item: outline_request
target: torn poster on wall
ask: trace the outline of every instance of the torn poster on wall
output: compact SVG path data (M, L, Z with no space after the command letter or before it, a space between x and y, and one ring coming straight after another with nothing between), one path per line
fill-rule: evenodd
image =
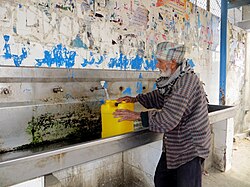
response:
M206 50L216 50L218 45L219 32L218 27L220 19L196 6L194 8L191 3L185 0L147 0L143 1L117 0L92 0L40 1L24 1L18 0L9 2L4 0L5 3L1 4L0 23L3 26L0 32L0 65L29 66L35 66L69 68L124 69L154 71L156 62L154 54L156 46L158 42L167 41L182 43L186 44L188 49L186 58L194 59L195 63L199 63L204 64L209 55ZM8 44L4 38L5 34L12 38L14 43L11 47L12 52L7 54ZM197 57L192 52L193 46L202 49L202 54ZM12 56L7 60L6 55ZM8 25L5 20L9 18ZM13 59L11 64L8 60ZM17 46L22 48L17 49Z

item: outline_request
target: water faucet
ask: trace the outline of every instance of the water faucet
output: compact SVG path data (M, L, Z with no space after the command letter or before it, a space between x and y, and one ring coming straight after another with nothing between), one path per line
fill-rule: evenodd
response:
M92 92L96 91L94 90L99 90L104 88L100 86L95 86L97 87L91 87L90 90Z
M10 94L10 90L7 88L3 88L2 91L2 93L6 95Z
M63 92L63 88L61 87L56 87L52 89L54 90L53 91L54 93Z
M91 87L90 91L93 92L96 90L104 89L105 94L107 99L110 100L110 99L107 89L107 82L105 81L100 81L100 84L102 85L95 87Z
M105 89L105 83L107 82L103 81L100 81L101 86L100 84L100 86L92 87L90 89L91 92L94 92L96 90Z

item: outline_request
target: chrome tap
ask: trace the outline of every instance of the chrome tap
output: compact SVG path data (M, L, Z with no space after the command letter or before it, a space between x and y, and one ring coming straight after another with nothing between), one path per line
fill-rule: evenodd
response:
M57 88L53 88L53 91L54 93L63 92L63 88L61 87L55 87Z
M104 89L104 88L100 86L95 86L97 87L92 87L91 86L90 91L93 92L96 90Z
M100 84L100 86L92 87L90 89L91 92L94 92L96 90L106 89L104 88L105 82L106 81L100 81L101 86Z
M105 81L100 81L101 86L100 84L100 86L92 87L90 89L91 92L95 92L93 91L103 89L105 93L107 99L110 100L109 94L108 93L108 89L107 91L108 87L107 82Z
M2 93L6 95L10 94L10 90L7 88L3 88L2 91Z

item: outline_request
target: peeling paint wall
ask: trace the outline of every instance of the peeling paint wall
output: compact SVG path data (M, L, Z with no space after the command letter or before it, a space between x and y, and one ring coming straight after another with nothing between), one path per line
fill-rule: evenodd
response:
M205 87L210 103L218 105L219 93L219 65L220 19L204 10L184 0L170 0L168 4L158 0L74 0L32 0L28 1L20 0L0 0L0 66L25 67L44 67L48 68L87 69L139 70L148 71L156 70L156 60L154 55L156 44L162 41L172 41L186 44L188 48L186 56L194 67L201 80L205 83ZM227 104L242 105L242 82L244 82L244 57L243 37L237 38L243 33L232 26L233 31L230 35L230 47L228 68L227 99ZM101 169L97 173L89 172L95 163L86 168L86 173L90 176L84 176L80 165L63 171L55 172L58 178L62 179L65 185L70 183L84 185L83 179L88 179L93 186L103 185L103 179L107 179L107 185L113 182L114 186L119 186L122 174L122 157L120 154L114 165L101 163ZM143 87L142 81L138 81L136 88L125 87L122 94L142 93ZM137 168L127 166L124 172L128 173L132 171L138 172ZM242 107L237 114L238 123L242 118ZM145 176L152 175L150 172L145 172ZM137 178L138 184L144 179ZM105 173L108 165L108 170L112 173ZM150 168L146 171L151 171L155 168ZM129 155L124 159L130 159ZM152 160L157 161L156 156ZM139 75L140 80L144 78ZM112 171L119 171L117 174ZM97 182L96 178L101 178ZM109 180L113 178L115 181Z
M240 133L247 129L244 126L245 107L246 105L245 94L246 86L250 85L245 84L246 68L246 50L247 36L247 32L229 23L228 28L228 50L227 71L227 75L226 80L227 78L226 93L226 105L233 105L239 107L235 116L235 133Z
M186 56L195 67L202 80L206 85L206 90L212 103L216 103L218 99L213 96L215 90L212 91L208 81L217 73L218 61L214 58L219 53L218 49L219 41L219 18L185 0L179 1L172 0L167 3L163 1L151 0L142 1L136 0L107 1L101 0L61 0L20 1L22 0L10 1L2 0L0 8L0 65L21 67L25 66L69 68L111 69L124 70L144 70L148 71L155 70L156 61L154 56L155 48L157 43L166 40L184 43L189 47ZM215 88L218 88L217 78Z
M159 0L123 0L119 1L111 0L51 0L27 1L17 0L13 1L1 0L0 9L0 66L22 67L27 66L35 67L64 68L134 70L141 70L150 71L155 70L156 59L154 55L156 44L162 41L172 41L186 44L188 48L186 56L194 67L197 73L205 84L205 89L211 104L218 104L219 86L219 63L220 19L217 17L185 0L179 1L171 0L167 3ZM227 104L243 106L242 102L244 78L244 47L245 37L241 36L243 32L230 25L229 41L230 45L228 67ZM124 89L123 94L142 93L142 84L139 80L136 90L132 90L129 86ZM244 111L243 107L238 115L238 123L242 122Z
M246 53L246 70L245 83L246 87L245 94L244 100L245 98L245 115L246 113L244 120L244 125L243 129L245 130L250 129L250 53ZM248 32L247 35L247 46L246 51L249 51L250 49L250 32Z

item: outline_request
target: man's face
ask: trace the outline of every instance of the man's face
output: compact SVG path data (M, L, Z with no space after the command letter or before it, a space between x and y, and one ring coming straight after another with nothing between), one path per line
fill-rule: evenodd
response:
M172 71L171 67L172 61L162 60L164 59L158 59L157 57L157 62L156 66L160 71L160 76L165 77L170 77L172 73Z

